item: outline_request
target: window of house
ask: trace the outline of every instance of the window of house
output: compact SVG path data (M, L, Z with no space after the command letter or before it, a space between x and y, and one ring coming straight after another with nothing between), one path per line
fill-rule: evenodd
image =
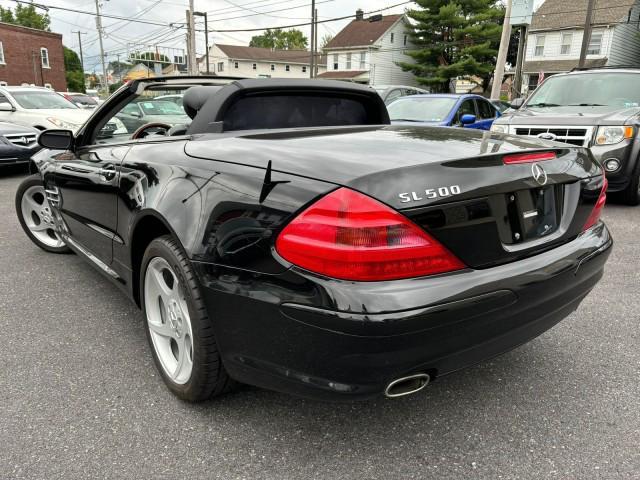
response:
M361 52L360 54L359 67L362 71L363 70L366 68L366 52Z
M0 64L5 64L5 60L3 47L3 43L1 41L0 44Z
M338 54L334 54L333 57L333 70L338 70L339 66L339 58Z
M603 32L592 31L587 51L587 55L599 55L601 52L601 46L602 42Z
M561 48L561 52L560 50L561 55L569 55L571 51L571 50L573 35L572 33L563 33L562 35Z
M390 35L390 43L394 43L394 34L393 31Z
M252 64L252 69L255 70L257 70L257 64L255 63Z
M44 47L40 49L42 66L44 68L50 68L48 52L48 49Z
M218 62L218 72L223 72L224 70L224 62Z
M534 56L543 56L544 53L545 35L537 35L536 38L536 42Z
M237 62L234 62L234 68L237 69L239 68L239 62L235 61Z
M302 72L305 73L307 72L307 66L302 66Z
M404 35L403 40L403 45L406 46L407 44L407 35Z
M285 71L288 72L290 71L290 65L285 65Z
M270 70L273 71L275 71L275 64L271 64L270 66Z
M346 68L347 70L351 69L352 54L350 51L348 54L347 52L346 63Z

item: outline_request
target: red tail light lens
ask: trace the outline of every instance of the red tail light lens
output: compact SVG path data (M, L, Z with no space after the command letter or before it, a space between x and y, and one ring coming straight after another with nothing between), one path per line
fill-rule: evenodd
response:
M377 281L416 277L462 269L466 266L438 242L404 216L385 205L367 196L346 188L341 188L324 197L305 210L285 227L276 240L276 251L286 260L305 269L334 278L358 281Z
M597 223L600 218L602 212L604 208L606 201L606 193L608 186L608 181L606 177L603 172L603 185L599 196L597 201L582 230L584 231L590 228Z
M539 161L552 160L556 158L555 152L536 152L532 153L514 154L503 156L503 164L509 164L530 163Z

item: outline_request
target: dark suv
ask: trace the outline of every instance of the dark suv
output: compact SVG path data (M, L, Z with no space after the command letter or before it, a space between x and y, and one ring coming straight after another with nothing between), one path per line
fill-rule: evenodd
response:
M608 192L621 192L626 203L637 206L640 202L640 69L624 68L578 70L550 77L524 102L519 99L512 104L513 111L507 112L493 124L492 131L535 137L588 147L604 167L609 183Z

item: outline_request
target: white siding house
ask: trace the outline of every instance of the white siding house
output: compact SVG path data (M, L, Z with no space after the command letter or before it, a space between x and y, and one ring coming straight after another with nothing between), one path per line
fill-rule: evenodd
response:
M262 77L267 78L309 78L310 52L306 50L282 50L221 44L213 44L209 49L209 73L223 76L225 75L252 78ZM204 56L197 61L200 73L206 72L206 57ZM326 68L324 57L319 57L319 73L323 73Z
M413 63L413 59L405 54L406 50L415 48L407 32L409 23L404 15L375 16L365 19L360 9L356 15L356 19L351 22L331 40L323 50L326 57L327 71L318 78L345 80L374 85L388 85L392 84L415 85L415 78L411 72L405 72L398 66L397 62Z
M569 9L565 0L546 0L535 13L526 41L523 88L524 92L534 89L542 77L568 71L578 66L583 38L587 6L587 0L576 0ZM595 4L592 31L586 57L585 67L623 66L640 66L640 34L637 28L637 22L640 15L640 0L633 2L618 0L611 2L604 0L596 0Z

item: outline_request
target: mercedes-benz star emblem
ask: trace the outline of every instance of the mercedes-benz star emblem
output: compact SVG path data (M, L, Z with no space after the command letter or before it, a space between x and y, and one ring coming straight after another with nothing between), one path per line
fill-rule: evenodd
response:
M539 138L544 140L548 140L553 141L557 139L557 136L554 134L550 132L543 132L536 136Z
M548 180L548 176L545 170L540 165L536 163L537 164L533 164L531 168L533 177L536 182L541 186L546 185L546 184Z

